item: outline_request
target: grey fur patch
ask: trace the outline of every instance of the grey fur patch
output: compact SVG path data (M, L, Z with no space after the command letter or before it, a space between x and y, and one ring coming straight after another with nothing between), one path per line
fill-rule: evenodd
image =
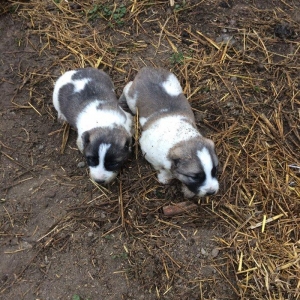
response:
M104 101L98 107L98 109L108 109L117 110L121 114L125 114L118 105L117 97L114 91L114 86L112 81L106 73L100 70L92 68L77 69L76 72L71 78L71 80L82 80L87 79L89 80L81 91L76 91L76 86L71 82L64 85L60 88L58 96L61 113L65 116L67 122L75 128L77 128L76 125L77 116L83 111L85 107L96 100Z
M131 134L130 130L131 124L131 116L123 111L119 105L116 96L113 83L109 76L104 72L100 70L92 68L84 68L65 73L58 82L54 91L53 102L55 107L60 115L72 126L78 130L77 147L82 151L86 158L91 172L91 177L95 180L106 181L108 182L113 179L124 162L128 157L131 151ZM103 145L107 148L103 155L99 157L99 151ZM100 166L99 170L94 169Z
M194 115L188 101L182 92L179 96L172 96L167 93L161 84L165 82L172 73L164 69L156 69L148 67L143 67L137 74L128 92L128 96L132 98L137 94L137 101L136 105L138 109L139 117L147 118L147 122L143 126L144 130L150 126L157 119L165 115L179 115L186 116L190 123L195 123Z

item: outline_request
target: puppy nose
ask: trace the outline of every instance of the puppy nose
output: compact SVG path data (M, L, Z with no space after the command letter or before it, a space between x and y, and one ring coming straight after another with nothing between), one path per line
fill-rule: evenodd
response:
M105 180L95 180L96 183L100 184L104 184L105 182Z
M206 192L207 197L208 196L213 195L217 192L213 191L210 191Z

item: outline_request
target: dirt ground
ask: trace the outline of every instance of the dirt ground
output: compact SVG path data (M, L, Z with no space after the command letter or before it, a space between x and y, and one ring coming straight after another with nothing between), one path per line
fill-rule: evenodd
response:
M1 3L0 28L0 228L0 299L70 299L74 300L119 299L300 299L300 231L299 128L300 112L299 93L300 5L298 1L176 1L172 8L169 1L92 1L38 1ZM96 186L89 178L84 159L76 147L76 131L58 122L51 98L55 80L63 71L84 66L96 66L110 73L119 96L123 87L143 65L161 66L172 70L179 78L194 110L199 130L215 141L221 165L219 194L196 201L198 208L173 217L166 217L161 210L164 205L185 201L177 181L165 186L159 184L151 167L143 158L136 144L132 155L115 181L107 187Z

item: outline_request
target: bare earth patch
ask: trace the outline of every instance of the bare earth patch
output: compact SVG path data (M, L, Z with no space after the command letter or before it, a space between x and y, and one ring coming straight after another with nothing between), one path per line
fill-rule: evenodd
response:
M7 1L0 4L0 239L0 299L79 299L83 300L106 299L300 299L300 150L300 96L299 92L300 54L300 4L296 1L197 1L176 1L173 7L169 1ZM176 180L167 186L160 185L152 168L143 158L136 141L133 154L114 183L107 187L97 186L90 181L84 159L76 148L76 134L73 129L57 122L51 98L54 82L61 73L74 68L92 66L110 73L119 96L123 87L145 65L164 67L171 70L178 76L194 111L200 131L214 140L221 164L219 193L215 197L194 200L198 207L173 216L163 214L163 207L185 201Z

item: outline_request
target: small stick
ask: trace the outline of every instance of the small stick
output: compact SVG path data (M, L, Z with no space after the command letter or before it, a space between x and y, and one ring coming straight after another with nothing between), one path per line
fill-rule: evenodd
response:
M120 210L121 220L121 224L124 229L125 224L124 213L124 207L122 193L122 181L120 181L119 186L119 204Z
M60 153L63 154L69 137L70 125L66 123L64 123L63 128L63 135L62 142L61 146Z
M259 222L256 224L248 227L247 229L254 229L263 225L265 226L265 224L267 224L280 218L284 215L283 213L276 216L272 217L271 217L262 222Z
M167 25L167 21L168 22L170 18L169 16L162 27L160 23L161 31L159 37L158 44L156 48L155 56L157 54L158 50L159 46L160 47L162 35L166 25ZM173 5L171 4L172 7L174 4L173 2Z
M184 212L188 212L197 208L198 208L198 205L189 201L184 201L186 202L181 202L174 205L170 205L166 206L163 207L163 211L164 215L168 216L172 216L183 213Z

